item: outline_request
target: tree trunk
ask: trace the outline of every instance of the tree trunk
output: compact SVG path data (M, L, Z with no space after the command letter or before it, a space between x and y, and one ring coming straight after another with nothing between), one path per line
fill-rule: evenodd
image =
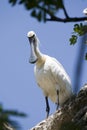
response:
M50 116L46 119L42 121L34 127L29 130L87 130L87 84L85 84L83 88L82 86L82 88L77 95L75 95L64 104L63 107L59 108L61 109L57 111L52 115Z

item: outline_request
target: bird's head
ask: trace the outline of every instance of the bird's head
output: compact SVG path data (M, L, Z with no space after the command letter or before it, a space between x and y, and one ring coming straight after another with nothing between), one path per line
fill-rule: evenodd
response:
M36 48L38 43L38 39L34 31L29 31L27 34L27 36L29 40L31 49L31 53L30 57L29 62L33 64L34 63L36 62L38 58L37 57L35 51Z
M27 33L27 37L29 38L30 43L34 40L36 35L34 31L30 31Z

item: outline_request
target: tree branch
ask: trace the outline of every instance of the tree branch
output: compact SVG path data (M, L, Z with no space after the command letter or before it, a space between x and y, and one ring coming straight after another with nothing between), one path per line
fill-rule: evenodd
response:
M65 18L60 18L56 16L55 15L52 11L48 9L43 6L37 5L37 8L43 11L48 15L51 17L49 18L47 18L47 16L44 18L46 22L47 21L62 22L64 23L69 22L77 22L86 21L87 20L87 16L83 17L69 17L64 5L63 3L63 8L62 9L64 12Z
M62 8L67 19L68 18L69 18L68 14L64 5L64 2L63 4L63 8Z
M70 22L79 22L87 20L87 17L73 17L63 18L59 18L55 16L51 16L51 18L46 18L46 21L50 21L61 22L65 22L63 23Z
M66 11L65 7L63 7L64 15L65 13L66 18L61 18L57 17L49 10L45 8L38 5L38 7L37 5L38 9L44 10L44 12L46 12L50 17L51 18L46 18L45 21L49 21L60 22L66 23L67 22L79 22L87 20L87 17L69 17Z
M77 95L74 96L70 99L57 111L52 115L48 117L48 118L37 124L37 125L30 129L28 130L87 130L87 84L85 84L83 88L82 86L82 88Z

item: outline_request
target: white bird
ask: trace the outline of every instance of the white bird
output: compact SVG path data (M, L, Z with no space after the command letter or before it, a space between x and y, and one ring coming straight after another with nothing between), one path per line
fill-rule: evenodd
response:
M65 102L68 99L72 96L72 92L71 83L70 79L68 75L61 64L54 58L47 55L41 53L39 49L39 41L34 31L29 31L31 32L28 32L27 36L29 40L31 48L31 54L29 62L31 63L35 63L34 72L36 79L36 81L39 86L43 91L45 97L46 103L46 107L47 117L48 117L50 109L48 99L48 97L55 103L57 104L57 108L58 110L58 106L62 106Z
M83 11L84 14L87 15L87 9L86 7Z

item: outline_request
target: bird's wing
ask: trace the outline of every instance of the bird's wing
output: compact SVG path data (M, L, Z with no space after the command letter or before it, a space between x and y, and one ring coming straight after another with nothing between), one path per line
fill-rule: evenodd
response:
M70 79L63 67L60 63L61 62L59 62L54 58L51 57L50 62L50 70L51 74L53 77L57 85L58 83L60 87L66 86L70 84L71 84Z
M58 64L56 65L60 66L60 72L61 70L63 74L70 80L70 79L64 68L60 62L54 58L51 58Z
M61 63L57 60L55 60L57 59L52 57L52 60L57 63L58 67L59 65L60 67L63 71L65 71L64 68Z

